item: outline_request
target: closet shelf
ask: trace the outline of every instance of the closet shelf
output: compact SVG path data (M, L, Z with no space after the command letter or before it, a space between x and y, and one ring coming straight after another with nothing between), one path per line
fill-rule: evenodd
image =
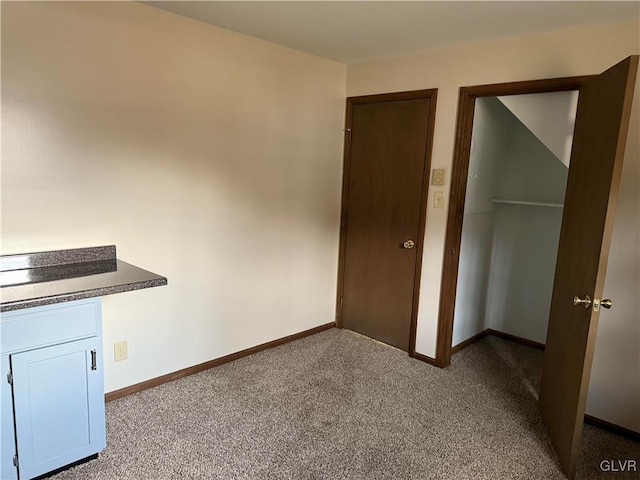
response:
M506 199L493 198L489 199L490 204L491 203L507 204L520 205L533 206L546 207L559 208L563 208L563 204L551 203L540 202L532 201L512 200Z

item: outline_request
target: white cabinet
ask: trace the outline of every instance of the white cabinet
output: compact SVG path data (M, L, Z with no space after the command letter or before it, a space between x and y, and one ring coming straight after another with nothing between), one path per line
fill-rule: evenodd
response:
M0 478L7 479L29 479L62 467L100 452L105 446L105 428L100 299L92 298L78 301L3 313L0 319L2 381L1 404L2 432L0 447Z

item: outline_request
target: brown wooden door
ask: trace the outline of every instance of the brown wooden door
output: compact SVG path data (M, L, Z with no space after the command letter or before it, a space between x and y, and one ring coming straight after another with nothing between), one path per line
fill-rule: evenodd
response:
M412 351L412 322L415 318L417 306L417 285L420 271L426 201L430 136L435 94L434 90L351 98L348 104L347 132L349 136L345 158L345 190L343 194L343 253L341 326L407 351ZM411 240L415 245L408 249L402 244Z
M558 454L562 468L569 478L573 478L580 446L583 422L599 312L573 303L574 296L602 299L604 281L618 189L638 63L638 56L633 56L585 83L580 92L559 246L544 360L540 394L540 406L549 434Z

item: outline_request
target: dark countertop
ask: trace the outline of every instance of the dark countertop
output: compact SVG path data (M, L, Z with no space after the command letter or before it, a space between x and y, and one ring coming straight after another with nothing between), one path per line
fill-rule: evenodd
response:
M168 284L166 278L117 259L115 246L107 246L17 255L0 256L0 312L15 310L94 297L159 286Z

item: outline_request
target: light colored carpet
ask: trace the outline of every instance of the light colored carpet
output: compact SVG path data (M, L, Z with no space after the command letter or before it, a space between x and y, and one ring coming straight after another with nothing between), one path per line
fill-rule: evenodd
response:
M107 404L107 447L98 459L55 475L54 479L489 479L563 479L537 409L536 399L542 355L540 351L490 337L454 355L452 366L445 371L408 357L405 353L346 330L333 329L248 357ZM577 475L579 479L608 478L638 478L637 474L603 473L599 466L602 459L635 459L640 466L640 444L586 425Z

